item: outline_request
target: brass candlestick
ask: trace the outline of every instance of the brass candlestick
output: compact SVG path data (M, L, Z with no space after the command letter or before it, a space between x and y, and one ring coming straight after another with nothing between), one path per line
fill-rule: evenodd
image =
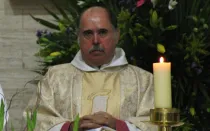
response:
M180 126L184 124L183 122L180 122L180 114L178 109L174 108L156 108L154 109L150 109L150 123L151 123L158 126L158 131L172 131L172 127Z

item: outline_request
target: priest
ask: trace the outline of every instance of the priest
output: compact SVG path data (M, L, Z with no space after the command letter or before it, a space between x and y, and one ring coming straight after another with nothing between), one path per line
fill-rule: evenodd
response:
M36 109L37 111L37 122L35 130L40 131L72 131L73 129L75 117L79 114L80 119L79 122L79 131L91 130L92 131L102 130L133 131L151 131L156 129L148 125L143 122L149 120L149 110L154 108L154 99L153 78L152 74L138 67L128 64L125 56L125 52L120 48L116 48L120 35L120 31L118 30L116 18L109 9L104 6L92 6L83 11L80 18L78 30L78 41L80 49L71 63L63 64L50 67L48 71L38 85L38 91L36 97L33 97L25 111Z

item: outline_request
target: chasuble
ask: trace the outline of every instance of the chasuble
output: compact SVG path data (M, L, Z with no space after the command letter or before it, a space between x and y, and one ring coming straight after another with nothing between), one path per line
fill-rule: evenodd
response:
M67 121L73 121L78 113L81 116L91 114L100 111L105 111L112 115L118 119L125 121L130 131L133 129L140 131L154 131L157 129L152 126L148 125L142 121L149 121L149 111L154 108L154 99L153 78L152 74L138 67L127 64L122 49L117 49L116 54L111 63L107 66L105 66L100 69L92 69L88 67L85 71L82 67L86 66L82 60L81 64L81 57L77 54L76 58L73 62L66 64L58 65L51 67L43 78L39 83L37 94L30 102L26 110L31 110L35 108L37 109L37 118L36 131L46 131L66 122ZM124 62L116 62L117 60L122 59L123 56ZM122 53L118 57L118 53Z

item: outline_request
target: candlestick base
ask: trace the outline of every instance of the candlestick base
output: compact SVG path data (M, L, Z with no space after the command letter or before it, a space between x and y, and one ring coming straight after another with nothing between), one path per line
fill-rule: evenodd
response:
M158 131L172 131L172 127L180 126L184 124L183 122L180 122L180 114L178 109L174 108L157 108L153 109L150 109L150 123L158 126Z
M158 129L158 131L172 131L172 128L170 127L159 126Z

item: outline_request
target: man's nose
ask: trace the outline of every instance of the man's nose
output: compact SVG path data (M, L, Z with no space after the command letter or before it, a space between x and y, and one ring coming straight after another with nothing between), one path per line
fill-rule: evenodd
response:
M99 44L99 35L96 33L94 33L93 40L93 44Z

